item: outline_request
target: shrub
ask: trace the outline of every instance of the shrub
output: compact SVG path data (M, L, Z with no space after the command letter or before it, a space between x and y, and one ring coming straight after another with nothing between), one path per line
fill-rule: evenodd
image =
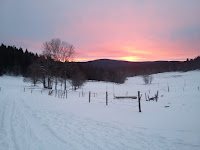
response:
M151 84L153 80L153 76L151 75L143 75L142 77L145 84Z

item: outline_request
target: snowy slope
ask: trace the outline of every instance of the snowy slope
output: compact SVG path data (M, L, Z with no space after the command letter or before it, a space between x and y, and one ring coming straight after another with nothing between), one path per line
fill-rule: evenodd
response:
M68 90L67 99L55 97L55 92L50 97L47 90L42 90L41 85L38 87L33 87L27 83L23 83L23 78L6 76L0 77L0 150L94 150L147 150L175 150L179 149L184 150L199 150L200 148L200 89L200 71L193 71L184 73L177 72L169 73L155 74L152 85L144 85L141 77L133 77L128 79L123 85L101 82L87 82L83 88L76 91ZM137 100L127 99L118 100L113 98L114 95L121 96L136 96L139 90L142 95L141 105L142 107L142 112L138 113L138 104ZM159 90L159 97L158 102L145 100L145 93L151 96L155 95ZM108 106L105 105L106 91L108 92ZM91 103L88 102L89 91L91 91Z

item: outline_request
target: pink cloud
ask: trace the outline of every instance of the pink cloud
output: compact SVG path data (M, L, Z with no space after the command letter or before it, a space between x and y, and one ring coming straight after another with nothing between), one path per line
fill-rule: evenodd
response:
M198 44L193 45L186 41L190 39L184 39L180 37L180 41L171 41L171 33L178 28L180 28L185 25L190 25L190 24L199 22L193 12L192 12L184 6L183 8L178 8L165 2L160 3L159 7L154 3L148 3L148 2L140 7L134 7L130 5L123 5L119 11L120 12L113 11L112 12L113 8L107 9L101 14L99 14L101 11L99 7L95 7L88 10L82 15L76 15L76 17L72 15L66 19L70 22L72 22L70 28L59 27L60 32L63 36L68 35L75 39L80 41L74 44L77 44L77 57L81 58L81 57L90 59L101 58L114 58L134 56L135 57L141 58L141 60L175 59L181 59L187 56L194 56L199 54L191 49L197 49ZM126 49L123 47L131 47L132 51ZM181 12L175 13L176 9ZM184 16L182 11L186 11Z
M154 60L180 60L185 59L188 57L194 57L200 54L200 30L199 9L200 1L175 0L169 0L165 1L157 0L140 1L126 0L123 1L119 0L103 0L99 1L93 0L87 0L77 3L73 1L65 1L60 1L63 7L58 3L55 5L59 7L59 11L51 11L45 10L50 20L47 20L48 24L45 24L47 27L51 25L51 29L47 35L52 37L39 42L40 36L38 34L38 39L32 40L22 39L21 41L22 45L26 46L31 49L40 49L43 42L57 37L74 45L75 47L77 60L88 60L104 58L117 59L133 58L133 60L149 61ZM196 35L191 34L189 32L196 33ZM53 3L48 4L52 5Z

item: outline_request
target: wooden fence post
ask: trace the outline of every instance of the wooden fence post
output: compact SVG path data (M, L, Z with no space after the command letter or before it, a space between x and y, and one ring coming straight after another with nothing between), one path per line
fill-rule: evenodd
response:
M199 90L199 85L198 87L198 92Z
M169 91L169 85L168 87L168 93Z
M64 91L63 100L65 97L65 93L66 95L65 91L64 89Z
M106 105L108 105L108 94L106 90Z
M145 92L145 97L146 101L148 101L147 98L147 96Z
M90 104L91 93L89 90L89 102Z
M139 106L138 104L139 108L139 112L141 112L141 106L140 102L141 98L140 91L138 91L138 102Z
M158 90L156 95L155 99L156 97L156 103L158 99L158 97L159 92Z
M66 100L67 98L67 89L66 91Z

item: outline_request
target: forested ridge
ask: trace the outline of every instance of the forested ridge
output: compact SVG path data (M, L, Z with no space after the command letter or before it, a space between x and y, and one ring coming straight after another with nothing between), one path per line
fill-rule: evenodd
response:
M108 81L109 82L124 83L127 77L139 75L158 73L176 71L188 71L198 69L200 69L200 56L193 59L188 59L185 61L169 61L147 62L130 62L110 60L99 60L87 62L63 62L51 58L49 59L43 55L39 55L28 51L21 48L17 48L14 46L7 46L1 43L0 50L0 75L6 74L13 75L21 75L28 78L29 77L34 76L34 71L38 78L46 75L43 68L48 61L48 70L51 74L51 78L48 80L51 80L56 77L56 81L58 77L59 78L72 79L77 82L77 88L81 84L86 80ZM51 88L53 86L48 86Z
M19 75L23 75L24 76L27 72L28 67L36 60L40 57L38 55L28 51L26 48L25 52L22 48L17 48L14 46L7 46L3 44L1 44L0 49L0 75L7 74Z

